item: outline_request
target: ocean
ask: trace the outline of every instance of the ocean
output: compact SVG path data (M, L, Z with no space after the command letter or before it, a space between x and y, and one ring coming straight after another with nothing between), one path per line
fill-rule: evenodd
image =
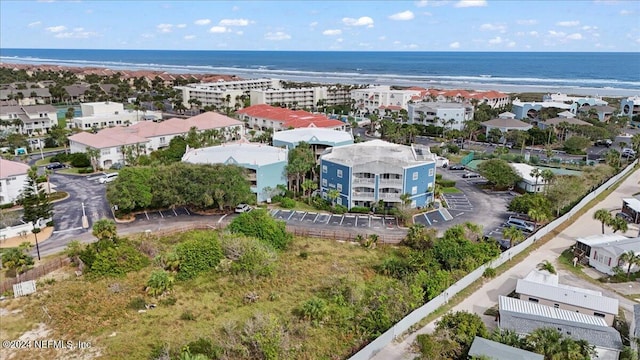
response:
M84 50L62 49L0 49L0 61L7 63L48 64L84 67L104 67L112 69L138 69L166 71L172 73L196 73L231 74L246 78L266 77L286 80L325 83L364 84L377 84L482 90L492 89L509 92L531 91L544 92L561 92L586 95L625 96L640 95L640 53L496 52L330 52L290 51L184 51L162 50Z

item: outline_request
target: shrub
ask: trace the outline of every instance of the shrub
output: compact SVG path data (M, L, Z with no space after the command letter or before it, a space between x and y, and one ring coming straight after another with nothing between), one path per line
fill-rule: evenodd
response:
M145 309L146 307L146 302L144 298L140 297L136 297L136 298L131 299L127 305L127 308L133 310L138 310Z
M317 297L313 297L302 304L298 310L299 316L303 319L311 321L314 325L318 325L327 315L328 310L326 301Z
M180 316L180 320L190 321L194 321L196 318L194 314L189 310L185 310Z
M359 213L366 214L370 212L371 210L371 209L367 207L355 206L351 208L350 212L353 213Z
M78 169L78 173L81 174L87 174L95 172L93 171L95 170L91 167L86 167L88 168L82 168Z
M441 185L441 186L445 188L450 187L455 187L456 181L452 180L438 180L435 182Z
M270 216L266 210L262 209L256 209L250 212L244 213L234 219L229 226L229 230L233 233L255 237L265 242L274 248L279 250L283 250L288 246L292 239L291 234L287 233L284 222L276 220Z
M175 252L179 260L179 268L177 276L177 280L186 280L194 277L203 272L216 267L220 262L223 256L221 247L216 237L209 232L192 232L188 240L176 246Z
M196 355L200 354L206 356L206 359L219 359L223 354L223 349L218 346L212 344L212 342L208 339L200 338L195 341L189 342L186 347L191 355Z
M137 271L149 265L149 259L134 248L131 244L122 241L96 253L95 258L90 267L90 273L100 276L122 276L131 271Z
M438 173L437 173L435 177L436 178L436 182L437 181L442 179L442 174Z
M313 207L319 210L328 211L332 210L331 209L331 203L328 201L319 196L313 196L312 199L311 203Z
M287 209L291 209L295 207L296 203L297 202L293 199L285 197L280 200L280 205L285 208Z
M87 154L83 153L72 153L67 156L68 161L69 161L71 166L78 168L84 168L89 167L91 166L91 162Z
M346 206L340 205L335 205L335 206L332 210L333 213L336 214L344 214L348 212L348 208Z
M57 162L64 163L68 161L68 155L70 154L63 153L59 153L50 158L49 161L51 163Z
M147 283L147 291L151 296L157 297L167 291L171 290L175 279L166 272L162 270L153 271Z
M271 246L254 238L236 237L227 236L221 240L221 245L225 255L229 259L233 261L230 268L233 273L247 273L254 276L267 276L274 272L277 255Z
M162 299L158 302L162 305L167 306L171 306L176 304L177 300L175 297L172 296L165 299Z
M496 269L491 267L487 267L483 273L483 277L488 278L494 278L496 275Z

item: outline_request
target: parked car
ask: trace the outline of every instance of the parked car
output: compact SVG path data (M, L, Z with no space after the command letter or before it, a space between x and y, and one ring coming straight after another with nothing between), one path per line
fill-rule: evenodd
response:
M462 175L462 178L479 178L481 177L480 174L474 173L469 172Z
M514 227L522 231L526 232L531 233L535 231L535 227L534 224L532 224L522 219L517 218L510 216L506 224L510 227Z
M609 147L613 144L612 140L608 139L599 139L601 140L597 140L595 143L596 146L604 146Z
M628 148L624 148L622 151L621 155L622 157L631 158L635 158L636 154L636 152L632 149Z
M631 216L627 214L622 212L618 212L615 216L619 218L621 218L628 222L633 222L633 220Z
M46 169L51 170L59 169L67 167L65 165L59 162L54 162L47 165L46 164Z
M105 174L101 177L98 180L99 183L102 184L108 183L113 181L117 179L118 173L107 173L109 174Z
M235 213L243 213L251 211L253 209L247 204L239 204L235 209Z
M457 164L459 165L451 165L449 166L449 170L465 170L465 166L463 165Z

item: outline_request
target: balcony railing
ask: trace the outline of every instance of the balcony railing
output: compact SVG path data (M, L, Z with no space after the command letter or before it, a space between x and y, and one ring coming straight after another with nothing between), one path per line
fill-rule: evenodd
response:
M400 201L400 193L380 193L379 196L380 199L396 201Z
M401 179L383 179L381 178L379 182L379 186L381 187L388 186L402 186L403 184L403 180Z
M352 200L360 200L364 199L365 200L370 200L374 199L374 192L358 192L354 191L353 193L352 191Z
M353 184L374 184L375 182L375 178L360 178L354 177L353 180Z

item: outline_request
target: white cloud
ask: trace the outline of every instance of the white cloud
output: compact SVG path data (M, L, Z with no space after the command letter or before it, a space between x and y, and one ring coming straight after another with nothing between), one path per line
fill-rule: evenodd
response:
M179 24L175 26L178 28L185 28L188 26L185 24Z
M460 0L453 6L457 8L476 7L482 7L487 6L487 1L485 0Z
M620 15L625 16L633 14L633 11L624 9L619 12Z
M335 42L341 43L345 40L343 38L339 38L335 40L337 41Z
M76 27L78 28L74 28L73 31L76 32L80 32L84 31L84 28L80 27Z
M534 19L520 19L522 20L517 20L517 24L520 25L534 25L538 23L538 21Z
M28 27L36 27L40 25L41 25L41 21L34 21L36 22L32 22L28 24Z
M55 34L56 39L57 38L64 38L85 39L92 38L97 36L98 34L94 32L88 31L83 31L85 30L81 28L77 28L72 32L60 32ZM78 31L75 30L80 30Z
M401 42L397 40L392 43L395 45L400 45L401 43Z
M322 32L323 35L332 36L340 35L343 32L339 29L328 29Z
M418 46L417 44L409 44L407 47L411 49L415 49L419 47Z
M427 16L432 16L432 13L430 12L423 12L422 15Z
M249 25L249 20L245 19L221 19L218 25L223 26L245 26Z
M549 30L548 33L551 37L565 37L566 35L566 33L562 32L558 32L553 30Z
M449 48L456 49L460 48L460 43L456 41L457 42L454 42L449 44Z
M313 22L309 24L310 27L314 27L318 25L318 22L316 21Z
M209 32L214 33L223 33L231 31L227 28L223 26L214 26L209 29Z
M530 31L529 34L531 36L536 37L540 34L536 31Z
M240 10L241 9L237 6L234 6L230 9L235 12L236 11Z
M377 39L380 41L382 41L386 40L386 36L381 36Z
M373 27L374 23L373 19L367 16L364 16L357 19L353 18L343 18L342 21L345 25L350 26L362 26Z
M557 26L568 27L572 27L577 26L581 23L580 22L576 20L571 20L573 21L565 21L557 22L556 24Z
M65 31L67 28L64 26L60 25L60 26L47 27L45 30L46 30L53 33L57 33Z
M169 33L172 31L173 25L171 24L158 24L157 27L158 31L162 33Z
M209 19L197 19L199 20L195 20L194 23L196 25L202 26L207 25L211 23L211 20Z
M244 32L240 30L235 32L237 33L235 34L239 35L243 35L244 33Z
M514 47L516 46L516 42L512 41L508 43L507 46L510 47Z
M389 16L389 19L394 20L401 21L405 21L414 19L414 13L408 10L406 11L397 13Z
M480 30L487 31L498 31L502 33L506 32L506 26L502 24L497 24L485 23L480 26Z
M579 33L574 33L567 36L567 39L572 40L579 40L583 39L582 35Z
M426 7L428 4L428 0L419 0L421 1L416 1L415 4L416 7Z
M267 40L279 41L283 40L287 40L292 39L290 35L281 31L276 31L278 32L269 32L264 35L264 38Z
M503 42L503 39L499 36L498 36L494 38L489 40L489 44L499 44Z
M184 36L184 39L187 40L191 40L195 38L197 36L193 35L188 35Z

